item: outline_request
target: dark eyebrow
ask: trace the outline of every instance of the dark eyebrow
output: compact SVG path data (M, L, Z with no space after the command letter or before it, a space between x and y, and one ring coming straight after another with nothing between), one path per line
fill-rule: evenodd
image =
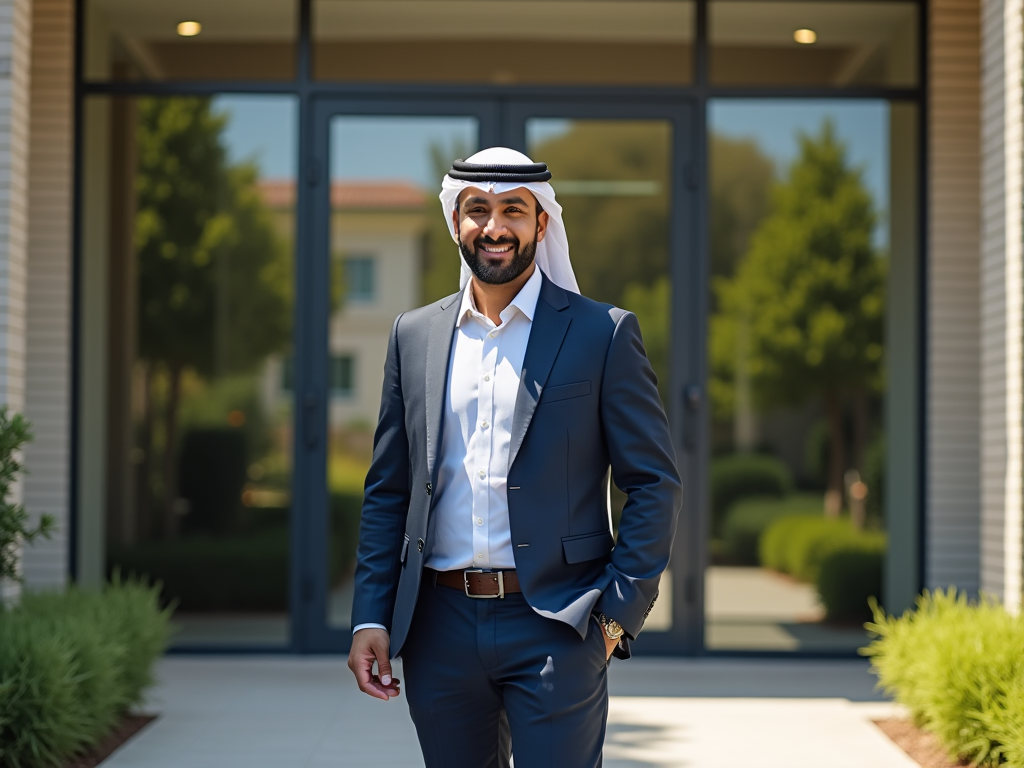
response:
M523 198L516 196L504 198L499 201L502 205L517 204L525 207L529 207L529 204ZM482 204L487 205L490 201L486 198L475 196L465 200L463 204L465 205Z

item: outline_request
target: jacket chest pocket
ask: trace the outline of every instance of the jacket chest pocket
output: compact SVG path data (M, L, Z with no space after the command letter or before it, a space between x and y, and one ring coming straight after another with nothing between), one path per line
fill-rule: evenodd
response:
M538 405L591 395L591 380L549 387L543 388Z

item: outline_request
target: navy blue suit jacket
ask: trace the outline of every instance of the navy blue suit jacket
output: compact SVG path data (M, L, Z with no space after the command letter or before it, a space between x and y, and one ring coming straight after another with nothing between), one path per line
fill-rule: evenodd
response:
M635 314L563 290L544 277L528 343L513 419L508 474L508 508L517 573L526 601L542 615L570 624L585 637L594 609L616 619L634 639L656 599L660 577L668 564L682 495L669 429ZM394 324L387 353L380 416L375 436L373 458L366 481L355 578L352 624L378 623L390 628L391 656L399 656L408 633L419 592L438 467L449 358L462 292L400 316ZM628 495L615 540L608 526L607 483L609 466L615 485Z

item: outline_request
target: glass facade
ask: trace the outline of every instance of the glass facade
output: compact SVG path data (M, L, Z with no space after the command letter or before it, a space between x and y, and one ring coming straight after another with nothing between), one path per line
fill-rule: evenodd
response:
M103 410L105 482L97 499L105 568L150 574L177 605L178 647L339 651L348 646L351 590L362 490L379 405L386 341L396 314L455 292L460 264L436 198L441 176L453 160L495 143L519 148L552 168L582 293L636 312L670 420L686 495L672 563L637 652L852 653L865 639L851 613L834 612L818 573L835 537L807 545L802 571L770 551L787 525L817 525L853 538L863 565L840 596L864 608L868 593L893 606L919 589L919 380L921 125L925 105L920 64L922 6L914 2L772 2L768 0L528 0L511 9L481 0L211 0L201 4L85 0L80 171L78 190L82 373L78 407ZM481 57L467 40L502 31ZM609 484L612 519L617 522L625 496Z

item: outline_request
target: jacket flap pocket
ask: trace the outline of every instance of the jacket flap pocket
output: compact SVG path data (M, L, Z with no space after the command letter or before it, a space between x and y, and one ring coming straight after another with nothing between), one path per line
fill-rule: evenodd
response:
M569 384L547 387L543 389L540 400L540 404L552 402L588 395L591 393L591 383L589 380Z
M603 531L595 533L577 536L565 537L562 540L565 559L568 564L573 564L607 556L614 546L614 540L610 531Z
M404 534L404 539L401 550L400 559L400 563L405 563L406 558L408 549L410 542L410 538L408 534Z

